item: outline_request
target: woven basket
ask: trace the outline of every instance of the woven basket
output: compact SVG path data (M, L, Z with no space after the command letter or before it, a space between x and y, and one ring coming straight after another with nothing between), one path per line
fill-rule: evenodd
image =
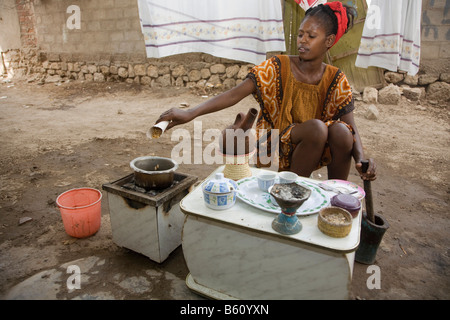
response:
M337 207L332 206L323 208L319 211L318 220L318 227L320 231L329 236L337 238L341 238L345 237L350 233L352 226L352 216L347 210ZM336 222L336 216L343 217L345 222Z
M236 181L244 178L252 176L252 173L249 164L249 160L253 155L256 151L253 151L248 154L242 155L228 155L222 154L224 159L225 164L224 171L224 177L231 179Z

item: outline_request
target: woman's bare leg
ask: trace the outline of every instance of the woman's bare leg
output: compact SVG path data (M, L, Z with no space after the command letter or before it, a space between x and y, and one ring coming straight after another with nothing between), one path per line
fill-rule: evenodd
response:
M351 159L353 147L353 136L348 127L341 123L338 122L331 125L328 129L328 143L329 143L332 161L327 167L328 175L328 179L336 179L347 180L349 173L351 165Z
M301 176L309 177L316 168L321 158L328 136L328 129L324 122L316 119L312 119L299 124L295 125L291 132L291 140L296 146L292 154L290 170Z

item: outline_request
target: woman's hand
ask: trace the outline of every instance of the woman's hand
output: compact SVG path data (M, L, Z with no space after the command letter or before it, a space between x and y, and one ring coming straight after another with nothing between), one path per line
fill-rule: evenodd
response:
M184 110L177 108L172 108L162 113L155 123L155 124L160 122L163 121L169 121L169 123L166 129L167 130L177 125L183 124L188 122L192 120L193 118L190 111L188 110Z
M372 181L376 179L376 164L372 158L369 158L368 161L368 167L366 172L364 174L362 170L362 165L361 160L355 164L355 167L358 172L360 175L361 179L366 180Z

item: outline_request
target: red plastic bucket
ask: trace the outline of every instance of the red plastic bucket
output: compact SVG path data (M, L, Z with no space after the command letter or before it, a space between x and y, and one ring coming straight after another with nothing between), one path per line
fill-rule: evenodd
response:
M69 190L59 195L56 201L59 208L66 233L72 237L81 238L87 237L93 235L99 230L101 222L101 204L102 194L99 190L91 188L78 188Z

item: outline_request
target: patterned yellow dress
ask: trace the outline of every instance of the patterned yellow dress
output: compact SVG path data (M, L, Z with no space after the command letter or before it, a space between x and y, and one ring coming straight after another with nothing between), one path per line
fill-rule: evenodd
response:
M315 85L303 83L295 79L291 71L290 58L286 55L277 55L252 68L247 77L253 80L257 89L254 96L260 107L256 128L258 163L258 167L270 166L271 157L278 156L279 170L289 170L291 155L295 147L291 140L290 134L294 125L312 119L322 119L328 126L337 121L345 114L354 110L354 104L350 85L344 73L336 67L327 65L323 76L319 84ZM329 164L331 160L331 154L327 145L318 168ZM350 125L346 124L350 131L354 133L353 129ZM278 137L272 132L278 132ZM280 142L277 150L275 146Z

